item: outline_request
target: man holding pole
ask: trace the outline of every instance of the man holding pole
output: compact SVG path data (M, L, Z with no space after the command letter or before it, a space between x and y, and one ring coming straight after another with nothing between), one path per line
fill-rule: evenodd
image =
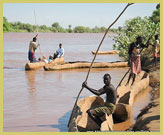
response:
M82 87L87 89L94 94L98 96L103 95L101 94L106 94L106 101L104 105L96 107L97 108L90 108L87 112L91 119L95 121L98 125L100 128L101 126L102 120L99 118L101 117L105 115L105 114L109 115L114 113L116 105L117 96L117 92L115 88L111 83L111 78L110 74L105 74L103 78L104 83L105 85L101 89L97 90L94 89L89 87L86 82L83 82Z
M36 62L37 62L36 59L35 55L35 51L38 47L39 46L41 45L39 43L37 46L36 42L38 34L33 38L33 41L30 41L28 54L28 58L31 63Z

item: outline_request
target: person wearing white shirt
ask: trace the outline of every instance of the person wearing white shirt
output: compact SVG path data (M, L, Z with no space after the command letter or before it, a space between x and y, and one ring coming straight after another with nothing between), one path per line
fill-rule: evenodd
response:
M64 55L64 49L62 48L62 44L60 42L59 47L60 48L56 51L57 53L57 57L60 58L58 57L63 57Z

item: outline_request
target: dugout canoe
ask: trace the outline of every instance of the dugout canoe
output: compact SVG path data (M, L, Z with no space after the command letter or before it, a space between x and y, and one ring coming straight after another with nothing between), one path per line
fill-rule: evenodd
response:
M52 71L57 70L72 69L87 68L89 68L91 64L91 62L81 61L77 61L75 62L68 62L63 64L57 65L45 65L44 68L45 71ZM128 67L127 62L95 62L92 66L92 68L112 68L123 67L127 67L127 65Z
M117 50L114 50L110 51L98 51L98 53L96 54L101 55L105 55L114 54L118 54L120 52ZM96 53L96 51L92 51L92 54L95 55Z
M118 87L117 92L119 96L119 99L118 97L117 101L116 109L113 115L116 120L120 121L124 121L130 118L131 116L132 118L132 111L135 97L140 93L148 88L149 88L149 74L143 71L138 75L137 75L136 79L133 85L134 86L129 86L131 85L125 86L126 81L123 85L122 85Z
M102 123L100 131L106 131L113 130L114 120L119 121L119 122L127 120L130 117L132 117L132 114L131 114L133 107L134 102L134 98L141 92L146 89L149 85L149 76L146 72L142 71L136 78L135 82L132 87L123 85L127 82L122 82L124 83L120 86L119 86L117 90L119 97L117 100L116 109L113 115L105 116L105 121ZM72 118L68 127L68 131L71 132L82 132L98 130L99 127L89 117L87 111L88 109L96 107L104 104L104 100L101 97L97 96L89 96L91 97L82 98L78 101L76 107L75 105L74 111L72 115ZM104 127L104 123L106 124ZM108 127L110 128L105 128Z
M103 105L104 105L104 101L101 97L97 96L90 96L88 97L82 98L78 101L76 107L75 105L74 111L72 115L72 119L71 119L68 127L68 131L71 132L79 132L96 131L98 130L103 131L109 131L113 130L113 122L112 115L106 115L101 118L103 121L101 125L101 126L100 130L99 127L88 115L87 111L88 109Z
M26 63L25 68L25 70L36 70L41 68L45 66L45 65L49 65L62 64L64 63L64 57L60 57L62 58L57 58L51 62L47 64L46 63L41 61L42 62L29 63L31 62Z

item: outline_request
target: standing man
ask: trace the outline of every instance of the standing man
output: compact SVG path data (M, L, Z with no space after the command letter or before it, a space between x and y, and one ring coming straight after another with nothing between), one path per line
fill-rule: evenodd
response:
M102 89L96 90L94 89L89 87L86 82L83 82L82 87L86 88L87 89L94 94L98 96L104 94L106 94L106 101L104 105L103 105L92 109L91 107L88 111L87 109L87 112L91 119L94 120L99 126L100 128L101 126L102 120L99 118L101 117L105 114L108 114L109 115L114 113L116 105L114 104L116 104L117 96L117 92L115 88L111 83L111 78L110 74L105 74L103 78L104 84L105 84Z
M59 47L60 48L56 51L57 53L57 58L63 57L64 55L64 49L62 48L62 44L60 42Z
M129 58L129 63L131 64L129 64L131 68L131 72L129 76L128 80L126 84L126 86L128 85L131 78L132 76L133 80L131 85L133 85L134 82L137 74L141 72L141 64L140 53L140 49L144 47L145 47L143 43L142 42L142 38L143 37L139 36L136 38L136 42L131 43L129 47L128 54L129 56L128 60Z
M38 44L37 46L36 42L38 34L33 38L33 41L30 41L28 54L28 58L31 63L36 62L35 51L38 47L40 45Z

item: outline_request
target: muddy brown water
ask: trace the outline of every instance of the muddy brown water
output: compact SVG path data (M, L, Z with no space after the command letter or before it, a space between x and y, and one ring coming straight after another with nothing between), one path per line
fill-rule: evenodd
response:
M44 71L43 69L35 71L25 71L24 67L27 61L28 61L27 56L29 42L35 34L33 33L5 33L3 36L3 120L4 132L67 132L67 124L74 104L78 93L81 88L82 83L85 79L88 71L88 69L79 69L56 71ZM58 47L58 43L62 43L65 50L65 61L92 61L93 57L91 53L92 50L96 50L99 43L102 38L103 34L72 34L40 33L40 40L42 52L47 56L52 55ZM88 80L88 84L92 87L97 89L102 87L103 83L102 78L105 73L109 73L112 77L112 81L113 85L117 86L122 77L128 69L126 68L115 68L111 69L92 69ZM118 61L123 60L117 56L119 55L101 55L96 58L96 62L107 62ZM105 40L101 48L101 51L112 50L112 44L115 42L108 36ZM138 101L142 101L146 105L149 101L148 102L149 97L144 94L144 96L140 97ZM84 89L80 97L80 98L92 95L88 90ZM138 112L132 117L134 118L143 106L139 106L140 102L135 107L134 112ZM119 123L121 127L126 127L120 130L125 130L131 123ZM38 49L35 56L40 57L40 53ZM144 102L144 98L148 100Z

